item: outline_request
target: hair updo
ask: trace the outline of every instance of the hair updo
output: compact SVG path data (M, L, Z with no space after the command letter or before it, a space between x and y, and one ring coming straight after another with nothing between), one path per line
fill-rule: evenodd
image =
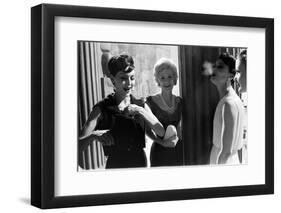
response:
M235 76L235 75L237 71L235 68L236 61L235 58L228 53L223 53L219 55L218 59L222 60L224 63L224 64L228 66L229 70L229 72Z
M122 55L112 56L108 63L108 67L109 71L112 76L116 76L117 73L121 71L128 73L135 69L134 65L134 61L132 57L126 54L120 54Z

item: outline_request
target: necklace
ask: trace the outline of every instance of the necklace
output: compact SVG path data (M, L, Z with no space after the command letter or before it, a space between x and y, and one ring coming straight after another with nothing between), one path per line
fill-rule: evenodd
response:
M164 107L163 107L165 111L172 112L174 111L175 105L175 99L172 95L172 105L170 106L168 105L161 94L160 95L161 100L164 105Z

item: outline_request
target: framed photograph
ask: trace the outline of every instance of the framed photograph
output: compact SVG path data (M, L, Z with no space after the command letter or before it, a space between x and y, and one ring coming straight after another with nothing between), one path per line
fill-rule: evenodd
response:
M31 8L31 98L31 204L40 208L54 208L114 204L176 200L269 194L274 193L274 20L269 18L245 17L171 12L63 5L42 4Z

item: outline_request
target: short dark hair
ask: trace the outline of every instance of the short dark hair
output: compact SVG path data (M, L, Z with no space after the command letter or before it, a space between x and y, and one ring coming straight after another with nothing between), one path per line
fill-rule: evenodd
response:
M111 57L111 58L108 63L108 68L111 75L114 76L119 72L122 71L128 73L135 69L134 65L134 61L132 57L126 54L120 54L122 55L118 55Z
M218 59L222 60L224 63L225 64L229 67L229 72L234 75L236 74L236 71L235 66L236 62L235 58L228 53L223 53L219 55Z

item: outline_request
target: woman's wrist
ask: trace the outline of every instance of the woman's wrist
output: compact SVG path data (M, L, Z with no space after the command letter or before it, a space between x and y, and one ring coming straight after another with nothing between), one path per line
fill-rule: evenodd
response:
M144 110L146 109L142 108L144 107L136 106L136 113L140 115L144 115Z

